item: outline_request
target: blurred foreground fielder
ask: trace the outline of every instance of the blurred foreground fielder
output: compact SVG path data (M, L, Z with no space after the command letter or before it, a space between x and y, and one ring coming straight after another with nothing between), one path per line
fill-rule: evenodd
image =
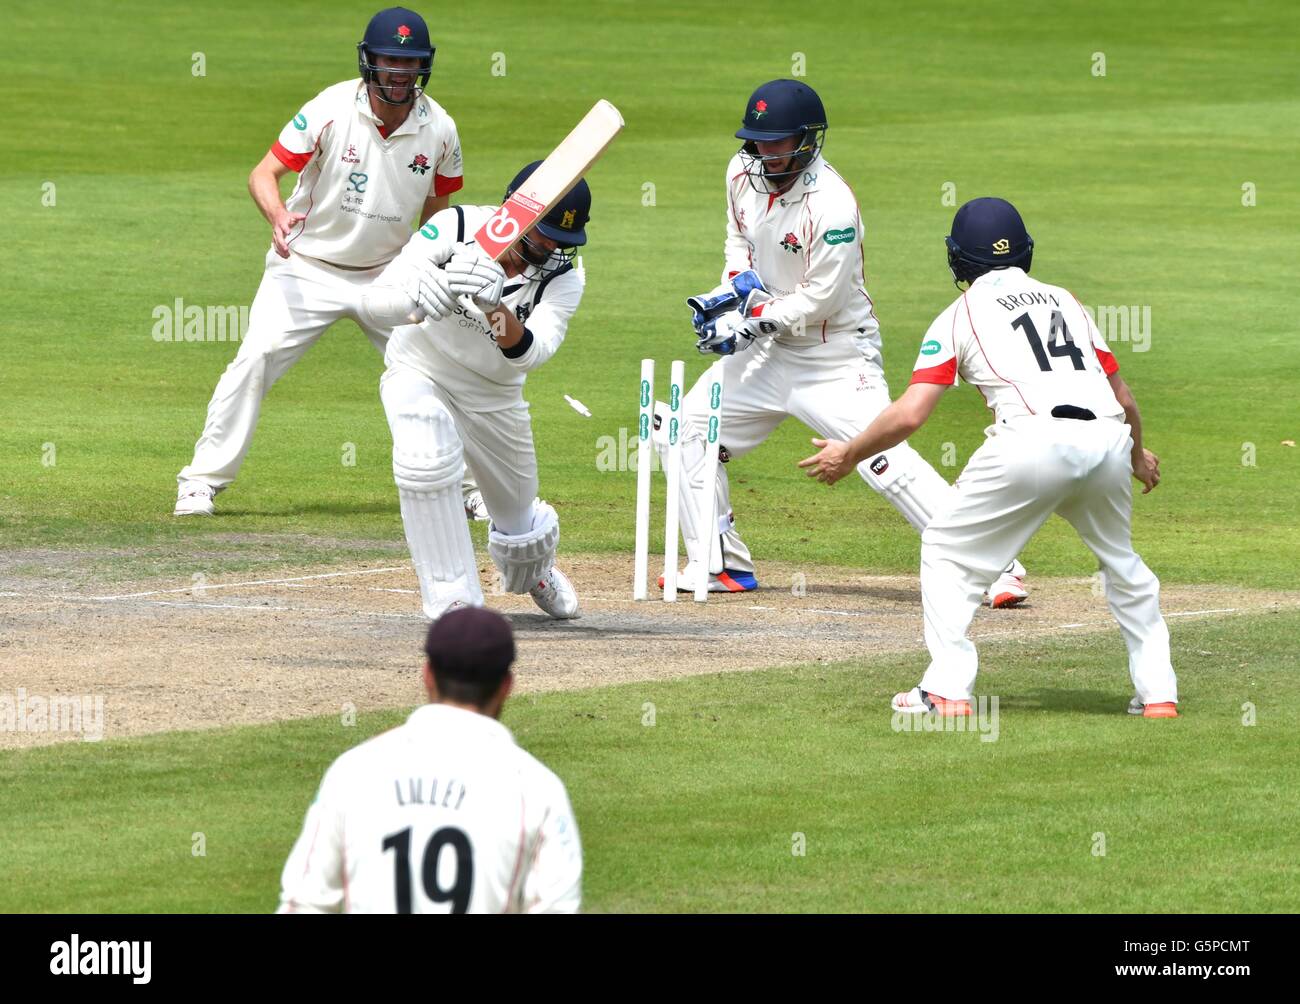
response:
M419 581L424 613L434 620L453 605L482 605L483 593L461 493L462 478L468 464L489 516L488 549L507 592L528 593L552 618L578 617L578 599L570 581L554 564L560 529L555 509L537 498L538 478L529 407L522 394L526 374L546 362L559 348L583 294L584 274L575 249L585 243L592 195L582 180L534 226L522 235L497 265L471 238L498 211L496 206L458 206L433 216L365 294L365 311L379 323L401 324L417 304L426 319L394 329L379 390L393 437L393 468L406 536ZM539 167L538 161L521 170L507 189L507 198Z
M722 402L721 436L729 459L736 459L758 446L786 419L793 416L823 436L848 438L889 404L878 323L865 284L862 245L863 223L853 191L821 155L828 120L820 98L806 83L779 79L760 86L750 98L737 136L744 144L727 167L727 229L723 285L692 301L700 351L722 354L726 392ZM689 563L678 579L678 590L692 591L698 575L709 573L709 591L740 591L758 588L753 562L733 523L726 470L719 465L716 485L719 526L700 528L692 500L704 487L708 381L700 380L685 398L682 438L681 526ZM946 503L951 487L911 446L901 440L862 459L858 474L919 532ZM1004 563L1007 572L989 587L993 606L1012 606L1026 599L1022 566Z
M833 484L863 459L900 442L921 426L958 376L980 389L996 419L957 481L949 505L934 515L922 536L921 579L925 635L932 662L917 688L892 699L895 711L967 716L978 665L976 650L966 635L983 591L1054 512L1072 525L1100 563L1107 599L1128 647L1130 675L1136 691L1128 711L1148 717L1176 717L1177 685L1170 659L1169 634L1159 608L1159 582L1131 546L1131 474L1149 493L1159 482L1158 458L1143 448L1139 409L1092 319L1069 291L1028 277L1034 247L1017 210L1003 199L981 198L959 208L947 240L950 268L963 294L935 320L925 335L909 389L849 443L814 439L821 452L800 462L809 475Z
M511 733L496 720L510 691L515 648L508 621L492 611L471 608L452 611L429 628L423 679L430 701L400 725L341 755L327 771L283 872L279 913L576 913L579 907L582 859L579 835L564 785L554 773L514 743Z
M390 331L361 312L361 294L409 239L412 225L449 206L451 194L462 187L462 158L455 122L423 89L430 77L434 51L424 20L412 10L392 7L373 16L357 49L361 77L330 86L302 107L249 177L250 194L272 227L273 244L265 259L265 273L251 307L248 328L236 356L217 383L191 463L180 472L175 515L213 515L213 496L232 484L250 447L263 400L272 386L338 319L353 318L379 352L384 352ZM287 204L280 200L278 180L289 171L301 173Z

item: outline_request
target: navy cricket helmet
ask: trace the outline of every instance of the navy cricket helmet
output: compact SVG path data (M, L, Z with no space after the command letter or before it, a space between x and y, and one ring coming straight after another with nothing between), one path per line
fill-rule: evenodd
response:
M740 129L734 135L744 141L741 152L746 161L746 174L755 190L767 194L782 192L796 176L810 165L820 153L828 125L823 102L809 85L790 79L778 79L763 84L750 96ZM793 151L779 154L760 155L756 143L762 141L774 141L793 136L799 139ZM781 171L768 171L769 166L787 168ZM785 163L793 156L793 164Z
M359 69L363 80L368 84L375 83L378 95L385 103L400 105L411 103L426 86L430 77L435 48L431 42L427 26L420 14L406 8L396 7L380 11L371 18L362 41L357 44ZM407 97L402 101L393 101L386 92L391 86L378 85L376 74L382 69L374 64L374 58L381 55L395 57L414 57L420 59L418 87L409 87Z
M971 282L988 271L1014 266L1029 272L1032 260L1033 242L1017 209L1006 200L994 197L984 197L969 201L959 208L953 219L950 235L945 238L948 251L948 262L956 283Z
M587 240L585 228L590 218L591 192L585 179L579 179L572 189L561 199L532 228L545 237L557 243L558 249L552 252L530 240L527 232L521 239L520 255L530 264L539 269L542 275L548 275L572 261L576 255L576 248L585 244ZM507 187L504 198L508 199L540 165L543 161L535 161L521 169Z

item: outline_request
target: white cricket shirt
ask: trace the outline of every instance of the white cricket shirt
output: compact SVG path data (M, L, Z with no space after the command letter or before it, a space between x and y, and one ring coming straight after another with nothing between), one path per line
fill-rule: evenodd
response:
M553 772L516 745L508 729L492 718L448 705L430 704L415 710L404 724L373 738L340 756L326 773L283 871L279 912L422 913L574 913L579 909L582 856L578 831L564 785Z
M507 278L501 305L512 310L525 328L524 340L507 351L498 347L486 315L458 304L455 313L446 318L395 328L385 354L387 366L408 366L453 392L461 406L474 411L494 411L518 405L527 373L549 360L559 349L583 295L585 277L580 258L572 266L544 279ZM471 243L475 231L500 208L495 206L455 206L436 214L412 236L404 249L376 280L376 285L399 285L402 272L431 263L440 267L450 259L457 242Z
M1049 415L1056 405L1071 405L1092 411L1098 418L1125 416L1106 377L1119 368L1091 317L1068 290L1034 280L1018 267L989 271L972 282L968 290L936 318L924 337L911 382L956 384L958 376L980 389L999 423L1027 415Z
M762 307L762 315L794 333L775 335L776 342L796 346L847 338L854 339L863 355L880 367L882 359L879 326L865 284L862 244L864 226L854 194L839 174L820 156L803 172L789 191L779 196L755 192L744 171L744 164L738 152L727 167L727 231L723 280L752 267L776 299Z
M406 242L427 198L451 194L463 185L462 157L455 123L445 110L425 94L418 98L404 122L391 135L382 135L382 122L371 110L365 83L357 78L330 86L310 101L285 126L271 152L300 177L285 206L291 211L304 213L308 217L292 230L288 243L294 251L320 260L356 268L373 267L389 262Z

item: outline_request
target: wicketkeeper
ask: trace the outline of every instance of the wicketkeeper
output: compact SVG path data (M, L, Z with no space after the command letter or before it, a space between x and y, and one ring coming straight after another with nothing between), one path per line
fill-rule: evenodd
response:
M720 438L732 462L762 443L786 418L795 417L825 437L849 437L891 401L883 373L879 326L865 284L862 246L863 224L855 195L822 155L828 120L820 98L805 82L777 79L759 87L750 98L737 136L743 144L727 168L727 217L723 285L691 300L699 350L723 355L724 387ZM718 527L700 527L693 499L704 488L708 381L701 379L684 399L681 526L689 563L676 580L680 591L693 591L698 575L709 575L709 591L745 591L757 588L754 563L736 528L725 469L719 465L716 482ZM951 487L910 445L901 441L862 460L857 472L920 532L946 504ZM993 606L1012 606L1026 599L1022 566L1013 561L988 590Z

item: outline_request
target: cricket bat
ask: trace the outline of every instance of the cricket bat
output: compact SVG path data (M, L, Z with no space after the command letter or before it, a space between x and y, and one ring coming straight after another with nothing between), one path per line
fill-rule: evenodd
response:
M563 198L601 156L624 126L623 118L614 105L602 98L539 166L476 233L474 239L480 249L495 260L499 260L516 241Z

